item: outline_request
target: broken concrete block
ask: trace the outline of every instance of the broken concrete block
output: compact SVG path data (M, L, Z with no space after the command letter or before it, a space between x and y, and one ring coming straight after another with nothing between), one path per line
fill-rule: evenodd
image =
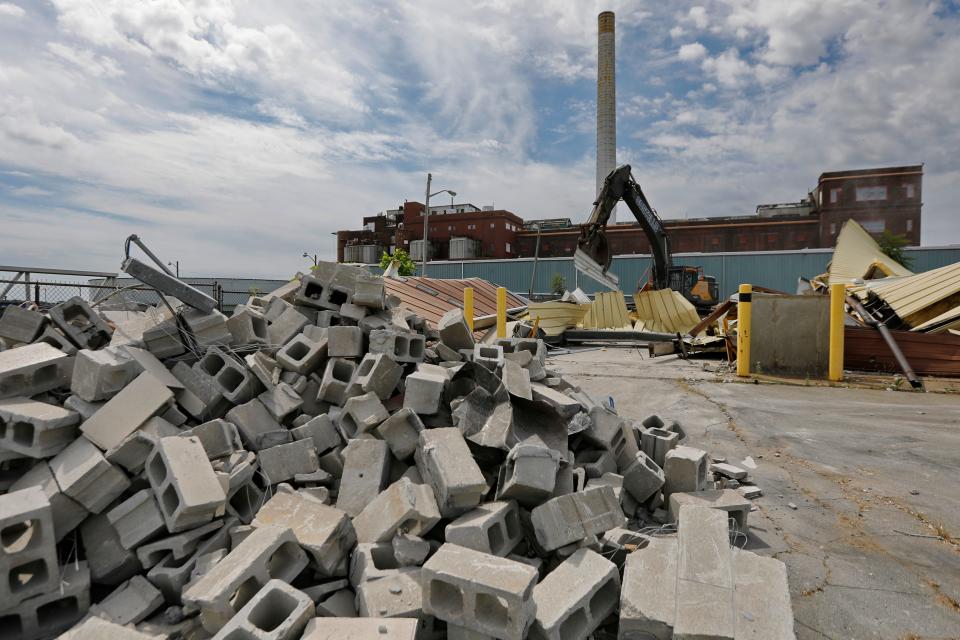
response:
M534 400L544 402L552 406L564 419L568 419L581 410L581 404L563 393L538 382L531 384Z
M205 575L188 586L183 595L183 603L199 608L204 629L211 633L217 632L272 578L290 583L308 564L307 555L299 546L291 529L271 526L258 527Z
M655 462L658 466L663 467L665 463L665 457L668 451L672 450L677 445L679 438L679 433L658 428L650 428L641 433L641 448L643 452Z
M538 638L554 640L585 640L609 615L617 610L620 593L620 575L616 565L590 549L580 549L563 562L538 584L534 587L533 598L536 608L536 614L533 634Z
M383 353L396 362L404 363L409 362L422 362L426 346L424 336L412 333L389 330L372 330L369 337L369 353Z
M371 392L375 394L381 400L388 400L392 395L403 374L403 368L384 354L373 354L367 353L356 369L347 391L347 396L355 396Z
M427 533L441 518L433 491L429 485L413 483L409 478L403 477L375 496L353 520L358 542L364 543L387 542L398 532L421 536Z
M732 557L729 544L729 532L726 515L719 510L689 505L680 508L677 543L678 547L676 594L676 616L674 627L674 638L711 638L719 640L733 640L735 623Z
M200 442L210 460L228 455L243 448L239 432L234 424L223 419L218 418L204 423L190 429L182 431L180 435L184 437L196 437Z
M615 527L620 527L627 522L612 487L607 484L579 492L554 497L531 511L531 521L537 542L545 551L552 551L561 547L584 539L589 536L595 536Z
M64 493L92 513L99 513L130 486L130 482L122 471L106 460L100 450L82 435L75 440L49 461L50 467L59 486Z
M161 606L164 601L161 592L143 577L138 574L119 586L105 598L91 608L90 613L119 625L135 624L144 620Z
M268 344L276 348L286 344L302 331L305 326L309 324L309 319L289 304L283 303L282 312L274 319L270 320L267 332L268 340Z
M224 397L221 387L211 377L201 370L192 368L183 361L179 361L171 368L171 372L185 387L174 391L177 403L194 418L200 421L205 421L222 416L230 407L230 402Z
M513 499L527 508L533 508L551 497L554 491L560 463L560 453L541 445L521 443L513 446L501 470L498 485L497 499Z
M576 466L582 468L586 474L587 478L598 478L606 473L615 473L618 467L614 452L606 449L583 449L575 453L575 462Z
M15 396L31 397L43 392L69 385L72 374L73 359L69 357L63 352L45 343L36 343L0 352L0 398Z
M270 414L279 422L283 423L293 414L299 410L303 403L298 393L288 384L284 382L281 382L272 388L260 394L258 398Z
M367 581L377 580L389 575L394 571L402 567L397 559L391 543L383 542L381 543L358 543L350 558L349 577L349 584L355 588Z
M423 479L433 488L441 514L445 517L455 517L479 505L488 487L481 471L473 457L460 430L452 427L423 430L420 434L420 441L415 454L416 465Z
M446 526L444 541L501 557L508 556L522 539L523 534L520 522L519 510L513 501L498 501L483 504L461 516Z
M743 532L747 531L747 517L751 508L750 502L741 495L738 491L730 489L712 490L691 493L672 493L669 500L669 518L671 522L677 522L681 508L685 505L709 507L727 512L728 517L732 519L737 530Z
M133 550L165 529L165 522L152 491L147 488L134 494L110 510L106 512L107 518L119 537L121 546L126 549Z
M371 275L363 275L358 276L354 284L354 291L352 301L353 304L376 310L385 309L385 287L383 278Z
M467 349L473 349L475 345L473 334L470 330L466 320L462 309L454 308L444 314L438 322L438 328L441 342L452 350Z
M448 378L445 374L419 370L407 376L404 382L405 386L404 407L409 408L422 415L436 415L440 410L441 400Z
M356 543L356 537L350 517L342 510L316 502L298 493L277 493L260 508L251 525L256 527L272 525L291 528L300 546L310 555L312 562L322 577L345 575L350 552Z
M360 328L355 326L334 326L327 329L328 351L330 357L358 358L363 356L363 334Z
M59 578L57 555L50 504L43 490L37 486L24 489L0 496L0 531L2 535L2 546L0 550L0 601L4 610L14 607L30 597L51 592L58 586Z
M235 425L246 448L252 451L259 451L262 447L262 439L265 434L278 431L283 428L259 399L255 399L233 408L226 413L226 420Z
M142 571L137 555L131 551L123 549L118 536L105 514L94 514L84 520L79 529L81 541L93 581L100 584L117 585Z
M748 474L747 471L733 465L725 463L713 463L708 467L711 472L730 479L741 480L747 478Z
M335 448L344 446L344 442L337 429L326 413L312 418L305 424L290 430L295 440L306 439L311 439L316 452L321 456Z
M278 350L276 357L277 363L286 370L302 374L307 374L316 370L326 361L328 354L327 339L316 341L301 333L297 335Z
M102 640L106 638L113 640L160 640L165 637L141 632L126 626L116 624L95 616L87 617L82 623L59 636L57 640Z
M5 449L32 458L45 458L55 455L76 438L76 427L80 418L78 414L58 406L21 397L0 400L0 449Z
M638 451L630 465L623 472L623 487L636 501L641 503L646 501L663 487L665 481L664 473L656 463L642 451Z
M353 619L357 617L357 613L354 592L347 588L343 588L333 593L317 604L316 613L318 617L332 617L348 619Z
M392 538L391 543L394 557L398 565L402 567L420 567L426 560L432 549L431 543L415 535L407 533L398 533Z
M95 412L105 404L105 402L90 403L74 395L70 395L63 403L63 408L79 413L81 421L89 419Z
M421 572L420 568L405 568L391 571L380 579L362 583L357 587L356 594L357 611L361 617L380 616L390 618L422 618L422 588L420 582Z
M0 317L0 337L14 343L29 343L37 339L47 323L47 317L36 311L17 306L11 305L5 308L3 313Z
M239 361L216 346L211 346L206 351L204 355L193 367L210 377L217 385L223 396L232 404L241 404L254 398L261 391L261 384L257 377Z
M45 494L50 504L50 511L53 521L54 537L57 542L63 539L69 532L73 530L89 515L88 511L61 491L48 464L44 461L39 461L9 487L8 492L13 493L31 487L39 487Z
M323 293L330 280L322 280L313 275L306 275L299 281L299 288L293 300L296 304L312 307L319 308Z
M160 438L154 451L146 462L146 475L155 494L169 532L174 533L198 526L212 520L223 507L226 501L226 495L212 468L201 443L198 438L175 437Z
M735 629L734 637L739 640L795 640L791 599L788 585L786 565L781 561L734 548L733 555Z
M412 408L400 408L375 428L375 432L386 442L395 458L401 461L407 461L415 452L419 443L420 432L424 431L424 426L420 418Z
M386 486L390 465L390 454L387 444L383 441L371 439L349 440L343 452L344 464L336 506L355 518Z
M356 364L352 361L340 358L331 358L327 363L318 392L318 399L341 407L347 399L347 390L352 380L356 370Z
M647 543L626 556L620 599L620 622L618 639L623 640L650 638L658 640L672 640L676 614L676 587L678 550L676 537L651 537Z
M308 621L314 617L314 603L307 595L281 580L270 579L214 637L218 640L298 640Z
M345 437L349 439L374 430L377 426L388 418L389 414L375 393L369 392L358 396L352 397L345 402L340 417L340 426Z
M761 488L757 486L751 485L743 485L737 488L737 489L741 494L744 498L752 500L762 496L763 492Z
M109 344L111 339L112 329L81 297L74 297L64 302L55 306L48 311L48 317L79 349L98 349Z
M418 629L418 620L410 618L392 618L321 617L309 621L302 636L301 640L368 640L372 638L379 640L416 640Z
M492 371L498 371L504 362L503 352L502 347L495 345L477 344L474 348L474 352L472 361L483 366Z
M511 395L529 400L533 400L529 371L521 367L513 361L503 361L502 377L503 383L506 389Z
M535 608L531 593L537 580L537 571L529 565L487 554L446 542L422 568L423 610L441 620L478 632L510 640L519 640L525 636L533 620Z
M90 572L86 562L66 563L59 578L59 587L51 592L29 598L20 603L15 609L5 609L0 616L3 621L3 629L11 633L11 637L26 640L36 640L54 637L74 624L85 615L90 605Z
M197 309L189 308L181 311L181 317L190 332L193 339L199 347L204 348L216 345L229 346L233 341L232 335L227 327L227 318L217 310L213 310L208 313Z
M185 560L195 553L201 545L217 537L224 538L224 520L217 520L201 526L152 542L141 545L136 551L136 557L145 569L154 566L164 558L168 556L177 561ZM236 522L236 520L227 518L228 522Z
M71 392L89 402L105 400L117 394L144 370L137 361L123 347L107 347L96 351L82 349L77 352L71 382Z
M697 492L706 489L708 458L707 453L702 450L686 446L679 446L666 453L663 469L665 481L663 489L664 496L668 498L670 494L682 492Z
M228 330L232 337L232 344L239 346L266 346L268 342L268 324L263 314L249 307L238 305L233 314L226 322Z
M158 358L167 358L185 354L186 348L180 334L180 330L176 321L171 318L144 330L142 338L145 349Z
M297 440L288 444L284 444L260 450L258 454L258 461L260 465L260 470L268 480L268 484L275 484L292 479L295 475L313 473L319 469L319 461L311 440Z
M81 425L80 429L85 437L105 451L118 445L128 436L140 427L150 418L165 408L173 399L173 393L164 385L148 373L144 372L112 398L88 420Z

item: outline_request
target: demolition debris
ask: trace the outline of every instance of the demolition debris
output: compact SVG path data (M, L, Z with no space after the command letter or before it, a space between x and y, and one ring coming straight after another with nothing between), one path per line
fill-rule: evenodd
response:
M551 371L542 340L524 338L478 339L456 308L432 327L386 294L383 279L353 267L326 263L268 295L252 297L227 318L176 279L137 262L138 275L166 296L157 307L132 309L113 299L95 307L77 297L44 312L8 307L0 320L0 623L4 637L33 638L182 638L264 639L429 638L794 638L784 563L730 546L747 532L750 498L760 494L745 469L711 460L708 453L688 445L682 425L652 415L641 422L618 414Z

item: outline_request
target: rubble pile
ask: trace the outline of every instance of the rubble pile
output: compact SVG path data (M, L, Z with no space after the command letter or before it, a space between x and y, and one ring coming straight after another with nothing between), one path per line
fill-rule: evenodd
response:
M113 309L74 298L45 312L10 307L0 319L0 636L20 638L207 638L295 640L374 638L793 638L785 565L730 546L730 537L746 531L751 486L745 472L684 443L683 427L652 416L641 423L618 415L550 370L541 340L510 338L478 343L458 308L431 327L385 294L383 280L357 268L324 263L269 295L252 297L228 318L202 301L174 299L178 281L157 280L165 303L145 310Z

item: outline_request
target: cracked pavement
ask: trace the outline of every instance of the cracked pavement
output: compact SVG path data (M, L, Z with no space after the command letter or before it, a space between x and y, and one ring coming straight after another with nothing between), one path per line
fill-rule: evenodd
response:
M679 420L687 431L688 442L741 467L749 455L758 466L749 473L764 492L749 517L750 533L746 548L784 561L787 565L797 637L801 640L840 639L938 640L960 638L960 435L960 395L732 382L732 377L714 373L718 360L683 361L672 357L649 359L637 349L607 348L551 356L548 365L599 399L611 395L621 415L641 419L653 413Z

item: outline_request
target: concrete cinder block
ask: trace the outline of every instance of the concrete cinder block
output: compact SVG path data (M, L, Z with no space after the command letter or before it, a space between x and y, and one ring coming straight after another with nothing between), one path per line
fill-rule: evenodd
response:
M747 518L752 504L737 491L732 489L724 489L722 490L709 490L692 493L675 493L670 495L668 515L671 522L677 522L680 515L681 508L685 505L710 507L726 512L738 531L747 532Z
M301 333L296 336L278 350L276 357L277 363L286 370L302 374L308 374L316 370L324 364L328 356L328 344L326 339L314 340Z
M186 350L177 322L172 319L168 319L144 330L142 336L142 341L146 350L158 358L167 358L184 354Z
M291 433L296 440L305 439L311 439L318 456L322 456L334 448L342 447L345 443L333 422L326 413L314 417L304 424L291 430Z
M464 349L473 349L475 345L474 338L467 323L462 309L454 308L444 314L438 322L438 329L442 343L451 349L455 350Z
M243 448L239 432L234 424L226 420L220 418L200 424L190 429L182 431L180 435L184 437L196 437L200 442L210 460L226 456Z
M537 578L537 571L529 565L487 554L446 542L422 568L423 602L424 612L444 621L478 632L510 640L519 640L525 636L533 620L535 609L532 594Z
M91 608L90 613L119 625L135 624L141 622L158 609L164 602L162 593L143 576L137 575L119 586L105 598Z
M640 503L644 502L660 490L664 484L664 473L656 463L641 450L635 454L632 462L623 472L623 488L636 500Z
M360 328L356 326L334 326L327 329L328 351L330 357L358 358L364 355L363 347L364 345L363 334Z
M70 395L63 403L63 408L75 412L80 415L81 420L87 420L106 403L100 402L91 403L84 400L75 395Z
M52 308L48 312L49 319L54 324L80 349L98 349L109 344L112 336L112 329L81 297L74 297Z
M284 382L281 382L275 386L261 393L258 398L267 410L278 422L283 423L301 408L303 401L292 386Z
M322 577L345 575L350 552L356 542L356 536L350 517L342 510L316 502L298 493L277 493L260 508L252 523L254 527L268 526L272 525L290 528L302 548L309 554L313 564Z
M76 436L76 427L80 418L78 414L58 406L21 397L0 400L0 448L33 458L46 458L54 455L67 446Z
M126 549L131 550L135 549L148 540L165 530L165 521L152 491L147 488L136 493L106 512L107 518L119 537L121 546Z
M220 417L229 409L231 404L223 395L222 387L202 370L194 369L182 361L178 361L171 369L171 373L183 384L184 388L174 390L175 397L178 404L194 418L200 421L205 421Z
M48 344L58 349L71 356L75 356L78 350L76 346L58 329L51 325L47 325L34 342L38 343L40 342Z
M713 473L730 479L741 480L747 478L749 472L734 465L724 463L711 463L708 469Z
M393 394L403 374L403 368L383 354L371 354L367 353L363 358L356 370L347 391L347 395L352 397L364 393L374 393L381 400L388 400Z
M358 439L349 441L343 452L344 463L336 506L355 518L381 491L386 486L390 467L390 455L387 443L374 439Z
M94 351L87 349L82 349L77 352L71 382L71 392L89 402L105 400L117 394L144 370L141 365L123 347L108 347Z
M321 617L313 619L308 622L301 640L368 640L373 637L379 640L416 640L418 631L418 620L409 618L392 618Z
M50 467L59 486L64 493L92 513L99 513L130 486L130 482L123 472L106 460L100 450L84 437L79 437L49 461Z
M47 317L36 311L17 306L11 305L5 308L3 313L0 317L0 337L14 343L29 343L37 339L47 323Z
M658 640L672 640L676 611L676 593L678 548L676 538L664 537L651 537L645 546L639 546L633 553L627 554L621 591L620 610L620 620L618 640L640 640L646 638Z
M791 600L788 583L786 565L781 561L734 548L733 555L735 626L734 637L740 640L795 640Z
M169 532L174 533L198 526L212 520L225 505L226 495L210 464L199 438L165 437L158 440L156 448L146 462L146 475L155 494Z
M612 487L607 484L579 492L554 497L531 511L531 521L537 542L547 552L592 536L597 536L610 529L622 526L626 523L626 519Z
M138 475L143 469L150 454L154 448L158 438L179 435L181 434L180 430L161 417L153 417L146 421L144 425L125 438L121 442L104 453L105 458L112 464L119 466L131 475Z
M309 319L292 306L279 299L273 299L282 303L279 315L272 319L268 316L269 323L267 331L268 343L272 348L278 348L291 340L309 324Z
M181 317L187 328L191 332L191 336L198 346L202 348L218 345L223 346L229 346L232 342L233 338L227 326L227 318L217 310L213 310L208 313L197 309L188 308L181 311Z
M214 640L298 640L308 621L314 617L314 603L306 594L280 580L270 579L214 637Z
M386 542L399 532L422 536L432 529L441 518L433 491L429 485L413 483L409 478L403 477L375 496L353 520L358 542L364 543Z
M420 568L404 568L391 571L378 580L367 581L359 585L356 590L356 601L358 614L362 617L379 616L390 618L419 618L423 617L422 606L423 596L420 582L421 572Z
M408 533L398 533L392 538L391 543L393 551L393 555L399 565L405 567L420 567L426 560L433 548L430 542L418 536Z
M148 373L143 372L95 413L92 417L81 425L80 430L89 440L105 451L118 445L128 436L145 423L148 419L165 409L174 397L170 389Z
M511 395L529 400L533 400L529 371L512 361L503 361L502 378L504 386Z
M73 359L63 352L45 343L36 343L0 352L0 398L15 396L30 397L46 391L69 385L72 375Z
M642 432L641 437L641 448L644 453L653 460L658 466L664 467L666 454L675 447L677 446L679 439L679 434L673 431L659 428L650 428Z
M58 637L58 640L102 640L106 638L113 640L159 640L166 637L138 631L127 626L117 624L96 616L92 616L87 618L80 624L72 628Z
M674 493L703 491L706 487L707 477L708 455L705 451L691 447L681 445L671 450L666 453L663 468L665 480L663 491L666 498Z
M585 473L587 478L598 478L606 473L615 473L618 467L615 454L612 451L604 449L584 449L576 452L575 457L575 463L577 467L582 468Z
M376 433L386 442L395 458L401 461L409 460L414 454L418 446L420 433L424 430L424 426L420 418L414 410L409 408L401 408L375 428Z
M217 520L186 531L151 542L142 545L136 549L136 557L144 568L151 568L167 556L176 561L181 561L191 557L204 543L218 537L226 540L225 529L225 522L237 523L235 519L228 518L224 520Z
M50 504L43 490L38 487L31 487L0 496L0 531L2 535L2 546L0 550L0 602L5 609L14 607L28 598L53 591L58 584L59 579L56 546Z
M581 410L582 406L579 402L559 391L538 382L534 382L531 386L534 400L544 402L552 406L563 418L568 419Z
M266 477L271 485L292 479L299 474L309 474L319 470L319 461L311 440L297 440L290 443L263 449L258 453L258 459L260 466L260 470Z
M446 526L445 533L445 541L496 556L507 557L519 543L523 536L517 504L511 501L498 501L483 504L461 516Z
M359 435L375 430L377 426L388 418L389 414L375 393L369 392L358 396L352 397L345 402L339 419L341 430L346 438L353 438Z
M272 578L290 583L308 564L306 553L299 547L292 529L271 526L257 528L251 533L205 575L188 586L183 595L183 603L199 608L204 629L211 633L217 632Z
M210 377L218 386L224 398L233 404L241 404L254 398L260 391L262 386L258 378L245 366L239 361L216 346L211 346L206 351L204 355L193 367Z
M356 370L356 364L349 360L341 358L331 358L326 365L319 388L318 399L342 407L348 397L347 392Z
M256 398L248 402L233 408L226 413L226 420L235 425L246 448L253 451L259 451L262 447L262 440L265 434L278 431L283 428L280 424L266 408L260 400Z
M58 588L49 593L43 594L24 600L15 609L2 611L0 617L3 621L3 629L19 640L39 640L56 636L73 625L85 615L90 605L90 572L86 562L68 563L63 567Z
M349 577L349 584L355 588L367 581L377 580L402 567L397 559L391 542L382 542L380 543L358 543L350 557Z
M424 481L432 486L441 514L445 517L455 517L479 505L488 488L482 472L474 459L460 430L452 427L423 430L420 434L420 441L415 454L416 465Z
M405 377L404 383L405 387L404 407L409 408L421 415L435 415L440 411L443 393L448 379L445 374L419 370Z
M620 577L618 568L614 563L595 552L588 549L580 549L563 562L538 584L534 587L533 598L536 608L533 637L554 640L585 640L612 613L617 610L620 593Z
M676 593L676 617L674 625L674 637L678 640L693 640L704 638L715 640L733 640L735 628L733 567L726 514L719 510L689 505L680 508L678 534L678 549Z
M369 353L383 353L396 362L402 363L413 362L422 362L426 347L424 336L408 332L397 331L389 330L374 330L370 332L369 341Z
M83 546L93 582L111 586L119 584L143 570L136 554L123 548L120 543L119 536L104 514L93 514L84 520L79 529L81 542Z
M479 344L474 347L473 357L472 361L485 367L493 371L498 371L504 362L503 350L501 346L495 345Z
M90 514L86 509L62 492L53 475L48 464L44 461L39 461L12 484L7 491L11 493L31 487L38 487L44 492L51 506L50 511L52 516L55 540L58 542L74 529Z
M226 322L228 330L232 337L232 343L237 346L266 346L268 342L268 324L263 314L254 309L244 305L238 305L233 314Z
M385 285L382 277L370 275L362 275L357 277L354 285L353 304L365 307L374 310L385 309Z
M547 447L535 444L519 443L512 448L501 468L497 495L498 499L513 499L527 508L533 508L551 497L555 489L561 454Z

